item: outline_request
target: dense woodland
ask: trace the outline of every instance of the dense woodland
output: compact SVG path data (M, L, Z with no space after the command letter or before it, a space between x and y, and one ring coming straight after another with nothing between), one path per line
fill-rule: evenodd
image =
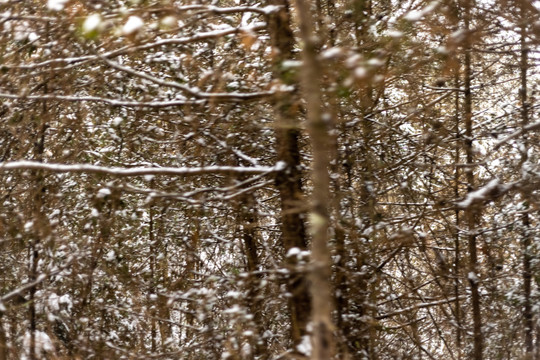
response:
M540 359L540 128L539 103L540 1L523 0L211 0L1 0L0 15L0 360L15 359L493 359Z

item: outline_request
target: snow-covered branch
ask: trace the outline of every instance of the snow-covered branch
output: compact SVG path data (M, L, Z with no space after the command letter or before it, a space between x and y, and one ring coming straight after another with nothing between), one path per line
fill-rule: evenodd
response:
M262 166L252 167L218 166L196 167L164 167L160 168L140 167L129 168L107 167L84 164L75 164L71 165L44 163L38 162L21 160L23 161L6 162L0 163L0 172L4 172L10 170L41 170L60 173L91 173L112 175L122 177L134 176L151 175L193 176L211 174L262 174L278 172L284 170L286 164L279 162L273 167Z
M487 183L486 185L475 191L468 193L466 197L461 201L456 204L458 209L466 209L477 204L481 204L487 201L494 200L499 197L516 187L517 183L505 184L501 184L498 179L494 179Z
M3 304L18 296L21 295L30 289L38 285L52 276L54 276L60 273L69 267L76 259L75 257L71 257L60 267L56 268L50 272L40 274L35 280L28 282L9 292L1 296L0 297L0 314L2 311Z
M236 92L226 93L212 93L204 92L197 88L190 87L179 83L164 80L119 64L104 58L102 59L110 66L116 69L129 74L152 82L159 85L178 89L183 91L196 98L203 99L230 101L246 100L259 98L273 95L274 91L265 91L250 93L240 93Z
M57 20L58 18L46 16L35 16L29 15L13 14L9 12L5 12L0 14L0 20L2 23L7 21L18 20L25 20L34 21L49 22Z
M263 15L268 15L279 10L282 6L270 5L264 7L248 6L222 7L219 7L211 5L192 5L180 6L175 9L178 11L191 11L195 10L199 11L210 12L216 14L227 14L247 12L252 12L257 13Z
M494 149L495 151L499 148L504 144L518 137L523 134L527 133L527 132L536 130L540 129L540 122L537 122L526 126L516 131L510 135L499 141L495 144Z
M222 30L216 30L198 33L192 36L178 37L163 39L157 41L135 45L124 46L120 48L96 55L85 55L77 57L56 58L40 62L21 64L1 64L4 69L25 69L30 70L57 64L66 64L68 65L78 63L82 64L90 61L97 60L101 58L112 58L141 50L147 50L166 45L180 45L218 38L233 34L250 33L265 29L267 25L264 23L258 23L251 26L237 27L233 27Z
M461 300L466 298L466 296L459 296L461 297L456 297L430 302L426 302L413 305L393 312L380 315L375 317L377 318L375 319L380 320L410 312L411 311L420 309L425 308L441 305L455 302L457 300Z
M112 99L100 97L90 96L57 95L55 94L29 95L22 95L6 93L0 93L0 98L23 100L53 100L73 102L94 102L107 104L112 106L135 107L148 107L159 108L180 106L187 105L203 104L206 100L173 100L163 101L159 100L153 101L139 101L120 99Z

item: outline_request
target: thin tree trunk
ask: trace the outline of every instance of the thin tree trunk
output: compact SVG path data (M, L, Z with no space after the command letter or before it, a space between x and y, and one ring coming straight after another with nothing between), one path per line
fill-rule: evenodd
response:
M454 270L453 274L454 278L454 295L456 299L455 304L456 334L456 344L458 360L462 358L462 335L461 306L459 298L460 294L460 277L459 275L461 266L460 255L461 257L460 238L460 211L456 208L455 213L454 249ZM455 133L458 140L460 135L460 105L459 107L460 99L459 94L456 94L455 105L456 116ZM454 177L454 197L457 199L460 195L459 187L460 179L460 172L459 167L456 167ZM460 161L460 150L459 143L456 142L456 147L454 161L457 165ZM455 74L455 87L459 87L459 68L457 68Z
M330 113L322 113L321 109L322 97L320 79L322 72L322 67L318 59L318 47L320 40L316 38L313 31L315 23L311 15L310 2L300 0L296 0L296 7L300 24L300 35L304 43L303 58L302 90L307 108L307 121L311 142L313 157L313 168L312 173L313 189L310 225L313 237L311 249L312 255L312 261L310 273L311 285L313 333L312 337L313 351L311 355L312 359L323 360L333 358L334 348L332 313L333 308L331 274L331 260L328 245L330 194L329 159L331 140L328 131L328 125L331 119Z
M262 314L263 312L263 303L260 290L261 276L257 272L259 269L259 255L257 249L257 242L256 233L257 219L255 209L255 201L253 195L248 195L241 200L244 205L240 204L240 212L242 228L242 234L244 250L247 262L247 271L249 275L247 283L247 294L246 299L250 312L254 316L253 320L257 328L257 332L254 356L258 359L268 359L269 355L266 342L262 337L265 328Z
M8 358L7 338L6 333L4 326L4 322L3 315L4 317L4 312L0 311L0 360L7 360Z
M469 207L465 212L465 217L468 227L469 272L468 277L471 293L473 325L473 338L474 342L473 353L473 360L479 360L483 359L483 341L482 326L481 309L479 289L478 262L477 255L476 226L477 210L473 207ZM471 90L471 76L472 72L471 61L471 46L470 42L471 36L470 22L471 14L471 0L465 0L465 6L464 21L466 36L464 50L465 54L464 65L464 89L465 99L464 103L465 133L465 151L467 164L472 164L474 160L473 145L472 95ZM475 186L475 180L472 167L466 170L466 176L468 192L474 191Z
M276 177L276 186L280 194L282 243L286 254L291 248L307 249L306 234L304 220L306 211L303 196L303 191L301 182L299 141L300 133L298 122L300 116L298 95L287 93L276 93L274 106L276 119L276 131L277 160L283 162L287 165L285 170ZM294 58L293 47L295 42L291 28L289 4L287 0L270 0L268 4L280 6L280 10L270 15L268 21L274 55L274 78L286 85L296 85L297 80L288 75L282 65L283 61ZM289 300L289 310L291 322L291 337L294 347L299 344L306 333L306 328L309 320L311 304L306 274L293 272L287 283L287 289L291 296ZM288 258L290 268L294 270L295 265L292 258Z
M150 282L148 292L148 298L155 294L156 270L156 252L154 234L154 219L152 206L150 206L148 212L149 210L149 230L149 243L150 257L149 261L151 277L150 275ZM157 341L156 337L157 337L156 311L150 302L147 310L151 316L151 351L154 352L156 351ZM163 343L164 339L161 339Z
M523 271L522 276L523 280L524 300L524 307L523 314L525 326L525 346L527 359L532 359L534 350L533 341L533 329L534 331L531 297L531 257L530 248L531 244L530 233L530 222L527 210L528 204L524 202L525 211L522 218L522 222L524 229L522 242L523 252ZM519 1L520 7L520 77L521 87L519 92L521 103L521 124L522 128L528 125L529 121L528 89L528 49L526 43L527 10L524 1ZM524 133L523 138L524 148L521 155L521 162L522 164L528 160L528 153L527 135Z
M29 281L32 282L36 280L38 276L38 268L40 252L39 251L41 244L41 237L45 235L45 220L42 213L43 199L43 192L45 191L44 178L42 172L38 170L33 174L35 183L32 208L31 214L33 223L33 233L29 245L29 258L30 264ZM35 336L37 328L37 321L35 301L35 295L37 291L37 285L29 288L29 308L28 306L30 324L29 325L30 339L29 358L31 360L37 359L36 348L36 340ZM37 161L42 162L43 158L45 143L45 133L48 126L45 119L47 112L47 104L45 101L42 106L43 115L42 122L39 127L37 138L34 148L34 156Z
M157 274L165 283L169 282L169 276L167 248L166 242L163 242L164 236L164 227L165 227L163 219L168 206L164 206L159 213L159 227L157 221L155 221L155 226L157 226L156 233L157 243L159 246L158 250L162 257L156 261L156 268ZM169 297L157 293L158 297L157 304L159 318L169 320L171 319L170 308L168 304ZM169 345L167 339L171 338L172 331L170 323L162 321L159 324L159 329L162 342L162 351L166 352Z

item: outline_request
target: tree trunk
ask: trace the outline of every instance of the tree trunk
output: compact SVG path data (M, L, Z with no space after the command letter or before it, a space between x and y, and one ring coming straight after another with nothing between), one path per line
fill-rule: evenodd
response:
M522 246L523 250L523 269L522 276L523 280L524 302L524 306L523 313L525 329L525 339L526 359L532 359L534 350L533 341L533 333L534 329L531 299L531 281L532 277L531 270L531 253L530 224L527 200L524 203L524 213L522 218L523 232ZM521 87L519 90L519 95L521 103L521 127L523 128L529 124L528 83L528 48L526 43L527 29L527 10L524 1L519 1L520 13L520 77ZM521 164L523 165L528 159L528 152L527 135L523 133L523 150L521 154Z
M298 95L287 93L276 94L275 101L277 160L286 163L286 170L280 173L276 178L276 186L280 194L282 243L286 254L292 248L307 249L305 226L304 222L306 209L304 204L301 180L300 165L299 139L300 133L298 122L300 116ZM290 25L290 12L287 0L271 0L270 5L282 6L279 11L269 16L268 22L274 54L274 79L285 85L296 85L296 79L291 79L282 66L283 61L293 58L294 37ZM311 306L306 274L295 272L293 259L287 258L292 273L287 282L287 289L291 296L289 300L289 308L291 323L291 336L294 347L299 344L306 333L306 327L309 320Z
M461 264L460 227L461 225L460 212L457 208L455 212L454 250L454 273L453 271L454 281L455 311L456 329L456 342L457 356L458 360L462 358L462 334L461 305L459 297L460 295L460 276ZM455 132L457 140L459 141L460 133L460 98L459 94L456 94L455 99L455 116L456 120L455 125ZM460 191L459 187L460 181L460 172L459 167L456 166L454 176L454 196L457 200L460 196ZM460 149L459 144L457 141L454 158L455 165L460 162ZM455 77L454 82L457 89L460 85L459 76L459 65L455 70Z
M483 357L483 341L481 311L479 285L476 232L477 218L478 215L475 207L468 207L465 213L465 217L468 227L469 268L468 277L471 293L473 325L473 337L474 341L473 354L472 358L475 360L481 360ZM464 47L465 58L464 59L464 92L465 146L466 160L467 164L472 164L474 160L473 145L472 95L471 90L471 76L472 72L471 61L471 35L470 22L471 14L470 1L468 0L465 3L464 21L466 36ZM472 166L466 169L466 176L468 192L472 192L475 187L475 180Z
M311 284L313 333L312 337L313 351L311 355L312 359L322 360L331 359L334 353L334 347L332 313L333 308L331 274L331 260L328 245L329 238L328 234L330 219L329 213L330 203L330 182L329 171L330 161L329 157L331 141L328 131L328 125L331 121L331 114L321 112L322 97L320 79L323 70L318 57L318 48L320 41L313 31L314 25L309 2L301 0L296 0L296 6L300 24L300 35L304 43L303 56L302 90L307 108L307 123L311 142L313 157L312 179L313 183L312 208L310 216L310 225L313 238L311 247L312 261L310 274Z
M246 271L248 272L246 301L250 311L253 316L253 320L257 329L257 335L255 338L255 350L254 354L256 359L268 359L269 355L266 341L262 336L265 330L265 326L263 316L263 303L260 290L261 284L261 278L260 273L256 273L259 269L259 255L257 249L256 227L257 225L256 208L255 206L256 202L254 196L250 194L243 197L238 205L239 207L240 220L239 222L242 226L242 235L244 251L246 259Z

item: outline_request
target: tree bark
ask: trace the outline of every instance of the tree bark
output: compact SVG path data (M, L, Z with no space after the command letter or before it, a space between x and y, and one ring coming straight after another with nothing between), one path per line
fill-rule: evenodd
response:
M458 360L462 358L462 311L459 297L460 293L460 283L461 257L460 234L460 228L461 224L460 211L456 208L455 213L454 249L455 252L453 268L454 266L454 295L456 299L454 308L456 324L456 342L457 356ZM455 125L455 132L457 140L459 141L460 135L460 98L459 94L456 94L455 99L455 116L456 120ZM456 166L454 176L454 195L457 200L460 196L460 190L459 186L460 182L460 168ZM454 158L454 161L457 165L460 161L461 156L459 143L457 141ZM459 88L460 84L459 77L459 65L455 71L455 87Z
M476 232L477 218L478 215L475 207L469 207L465 212L465 217L468 227L468 236L469 268L468 277L471 293L473 325L473 360L483 360L483 343L482 324L479 285ZM471 13L471 0L465 0L465 6L464 21L466 36L464 47L464 92L465 146L466 160L467 164L472 164L474 160L473 143L472 97L471 88L471 76L472 72L471 57L471 29L470 25ZM475 179L472 167L466 170L466 176L468 192L472 192L475 187Z
M525 209L522 217L523 233L522 245L523 251L523 269L522 276L523 280L524 302L524 307L523 314L525 329L525 341L526 359L532 359L534 350L533 337L534 326L531 299L531 284L532 280L531 267L531 254L530 221L528 213L528 205L526 200L523 204ZM519 1L520 19L520 78L521 86L519 90L519 95L521 103L521 127L523 128L529 124L528 86L528 55L529 51L526 43L527 31L527 9L524 1ZM521 164L523 165L528 159L528 151L527 136L524 132L523 137L523 150L521 154Z
M311 284L313 333L312 337L313 351L310 358L320 360L331 359L334 354L334 340L333 335L334 327L332 319L333 302L331 276L331 260L328 245L330 195L329 159L331 140L328 131L328 125L331 121L331 114L321 112L322 96L320 79L323 71L318 55L318 47L321 41L315 35L313 31L315 22L311 16L310 1L296 0L296 8L299 19L300 35L304 43L303 58L302 90L307 110L307 123L312 147L313 159L312 179L313 183L312 206L310 221L310 226L313 238L311 247L312 259L310 274Z
M253 320L257 329L257 336L255 339L255 350L254 354L256 359L268 359L269 355L266 341L262 336L265 330L263 314L263 303L260 288L262 279L260 273L256 273L259 269L259 255L257 249L257 239L256 234L257 218L255 208L256 201L253 195L248 195L244 197L239 205L239 211L241 219L243 244L246 260L246 269L248 273L246 301L251 314L254 316Z
M300 116L298 94L282 93L278 92L275 97L274 105L276 120L276 144L277 160L286 163L286 170L276 176L276 186L280 194L281 208L281 221L282 243L286 254L292 247L307 251L307 246L305 226L305 209L301 179L300 165L301 161L299 147L300 130L298 121ZM274 78L281 84L295 86L297 81L283 66L283 61L293 59L294 36L291 29L289 4L287 0L270 0L268 4L280 6L280 10L268 16L268 23L274 55L273 62L273 68ZM299 344L306 333L306 328L309 320L311 304L308 289L308 281L306 275L296 271L293 259L287 258L287 262L292 271L291 275L287 281L287 290L291 295L288 303L291 323L291 336L294 347Z

